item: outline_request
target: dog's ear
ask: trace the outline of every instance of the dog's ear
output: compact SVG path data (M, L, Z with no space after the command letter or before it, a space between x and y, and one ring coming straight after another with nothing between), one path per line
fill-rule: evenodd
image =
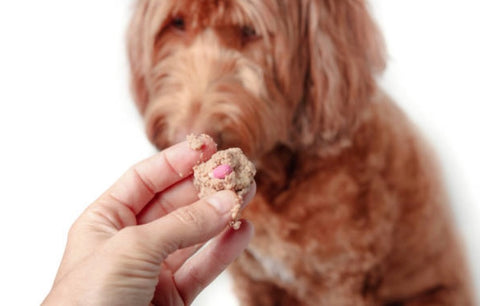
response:
M127 45L128 57L130 65L130 72L131 78L130 83L132 94L137 106L138 110L143 114L148 103L149 96L146 81L146 76L148 69L148 65L145 60L148 50L146 50L145 41L145 35L147 35L145 26L146 22L146 17L148 9L148 1L144 0L138 0L127 32Z
M302 9L306 24L304 28L305 36L309 51L309 62L305 87L305 98L297 116L297 124L301 132L300 140L303 146L312 147L327 146L338 141L347 135L355 125L360 110L365 107L376 87L375 80L375 74L381 72L385 67L384 54L384 44L375 24L370 15L364 0L306 0Z

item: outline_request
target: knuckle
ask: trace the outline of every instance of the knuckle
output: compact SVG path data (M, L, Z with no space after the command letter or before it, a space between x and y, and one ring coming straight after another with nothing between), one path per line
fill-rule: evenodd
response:
M140 184L144 187L146 191L153 195L157 194L156 193L157 188L155 185L147 176L143 175L138 165L135 166L130 169L133 173L133 174Z
M175 204L173 202L168 196L169 195L162 194L164 195L160 195L159 199L159 203L158 207L161 209L163 214L166 215L176 210L177 208Z
M205 218L198 209L195 209L191 207L186 207L182 209L178 209L173 212L173 217L179 222L183 225L189 226L191 227L202 228L205 222Z

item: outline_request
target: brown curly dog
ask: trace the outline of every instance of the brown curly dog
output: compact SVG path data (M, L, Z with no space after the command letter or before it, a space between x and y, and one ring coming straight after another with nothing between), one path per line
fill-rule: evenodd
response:
M191 132L210 134L222 148L240 146L257 165L257 196L243 215L256 226L256 233L248 249L231 268L241 305L472 305L468 272L450 216L441 180L431 153L407 118L379 87L375 79L385 68L383 42L364 0L139 0L129 30L129 49L134 97L146 123L148 137L159 149L183 139Z

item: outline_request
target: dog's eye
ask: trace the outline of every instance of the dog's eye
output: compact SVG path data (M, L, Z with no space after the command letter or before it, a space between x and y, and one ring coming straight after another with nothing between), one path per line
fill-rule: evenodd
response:
M171 21L171 26L172 26L177 29L180 30L184 31L185 29L185 22L184 18L180 17L174 17Z
M249 42L258 38L258 36L255 29L253 27L249 26L243 26L241 29L242 42L245 43Z

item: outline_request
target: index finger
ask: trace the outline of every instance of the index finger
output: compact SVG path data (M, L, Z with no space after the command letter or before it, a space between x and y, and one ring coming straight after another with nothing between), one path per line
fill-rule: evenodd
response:
M196 149L192 149L187 141L182 142L172 146L133 166L101 197L108 197L98 203L113 201L126 206L136 215L142 210L145 206L157 193L161 192L176 183L191 175L193 166L198 163L209 159L216 150L216 145L210 137L202 137L203 145Z

